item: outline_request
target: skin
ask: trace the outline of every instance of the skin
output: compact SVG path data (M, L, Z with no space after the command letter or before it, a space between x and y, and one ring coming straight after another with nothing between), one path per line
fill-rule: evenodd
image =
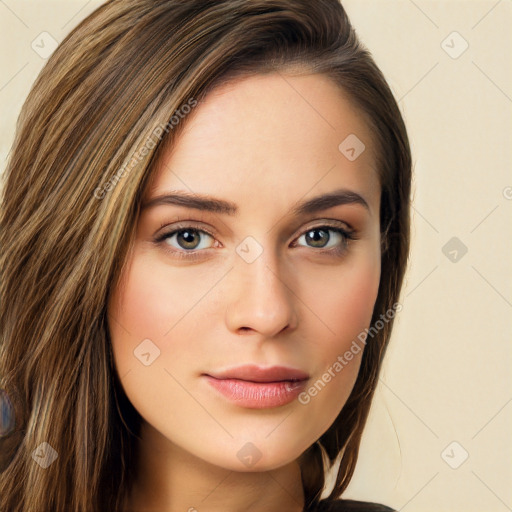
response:
M242 407L229 401L209 385L201 374L242 364L281 365L301 369L310 375L308 386L316 382L369 324L380 284L380 186L375 165L371 133L361 115L332 81L321 75L294 76L276 73L242 78L214 90L187 118L185 130L155 168L144 201L175 190L203 194L234 202L240 210L237 216L199 211L175 205L159 205L142 210L122 278L109 303L109 321L116 368L128 398L143 418L136 481L131 493L129 510L169 512L302 511L304 500L298 457L331 426L350 394L360 366L362 350L305 405L296 399L286 405L261 409ZM291 215L296 203L341 188L360 194L369 205L345 204L301 217ZM320 251L343 246L343 238L334 231L314 231L330 221L355 230L356 236L341 255ZM350 134L355 134L367 147L355 161L348 160L337 147ZM250 264L235 251L248 235L254 238L264 251ZM161 354L147 367L133 353L144 339L151 339ZM200 232L183 241L183 230L156 244L156 236L172 232L179 220L196 229L209 229L215 236ZM243 463L236 453L250 441L262 456L250 466ZM197 259L178 258L172 251L199 254ZM320 239L307 239L307 232Z

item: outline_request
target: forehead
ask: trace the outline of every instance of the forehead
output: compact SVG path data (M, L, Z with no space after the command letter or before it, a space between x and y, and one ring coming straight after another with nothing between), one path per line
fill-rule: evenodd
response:
M240 201L247 206L265 207L262 202L285 205L296 201L301 197L344 187L365 196L372 210L378 210L380 187L375 162L371 132L359 110L352 104L345 93L327 77L316 74L292 76L280 72L237 79L214 89L194 110L185 121L184 130L155 167L150 189L153 193L181 190L202 194L208 194Z

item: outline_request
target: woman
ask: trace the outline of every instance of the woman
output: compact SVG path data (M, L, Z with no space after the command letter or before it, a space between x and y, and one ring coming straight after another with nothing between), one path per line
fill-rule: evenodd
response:
M353 475L361 438L396 313L409 247L410 149L402 117L389 88L369 53L360 45L341 5L335 0L172 0L113 0L98 8L61 43L39 76L21 112L10 160L5 174L0 219L0 340L1 436L0 511L287 511L392 510L382 505L339 499ZM339 460L333 491L323 496L326 471Z

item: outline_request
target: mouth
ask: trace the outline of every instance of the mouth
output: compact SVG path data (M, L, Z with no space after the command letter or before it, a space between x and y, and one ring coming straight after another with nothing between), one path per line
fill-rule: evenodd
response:
M310 375L301 370L283 366L275 366L264 368L254 365L244 365L206 374L214 378L222 380L227 379L234 379L258 383L283 382L287 381L294 382L307 380Z
M300 370L279 366L264 368L253 365L247 365L218 372L211 372L203 375L210 385L231 402L239 406L247 408L258 409L277 407L285 405L293 401L304 389L309 378L308 374Z

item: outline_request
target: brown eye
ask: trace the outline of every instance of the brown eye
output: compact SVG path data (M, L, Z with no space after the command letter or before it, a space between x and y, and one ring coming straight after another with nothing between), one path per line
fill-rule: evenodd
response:
M325 248L324 246L330 239L329 231L322 229L316 228L309 231L305 234L305 238L307 243L311 243L315 247Z
M185 249L196 249L198 244L200 241L200 236L198 236L198 232L194 230L195 231L189 230L185 230L177 232L177 236L176 240L181 247Z
M178 250L180 249L187 250L194 250L207 248L209 247L200 247L201 243L201 238L212 236L202 230L190 228L184 228L182 229L176 230L162 236L162 240L165 240L166 244L170 245ZM171 244L171 240L175 238L176 245Z
M299 237L298 241L304 238L307 246L320 249L328 249L338 247L345 247L350 236L347 232L339 228L331 228L327 226L322 226L320 227L312 228ZM332 242L331 246L326 245L330 242ZM333 235L329 233L335 233Z

